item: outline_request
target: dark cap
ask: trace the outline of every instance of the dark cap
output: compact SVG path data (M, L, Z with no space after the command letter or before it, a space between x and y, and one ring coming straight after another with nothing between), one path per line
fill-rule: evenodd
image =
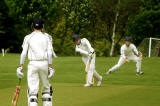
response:
M124 41L127 41L131 42L131 37L125 37Z
M80 39L80 36L76 34L75 33L72 37L73 41L75 42L75 41Z
M34 19L32 25L32 27L39 30L43 28L44 23L43 23L42 19L36 18L38 19Z

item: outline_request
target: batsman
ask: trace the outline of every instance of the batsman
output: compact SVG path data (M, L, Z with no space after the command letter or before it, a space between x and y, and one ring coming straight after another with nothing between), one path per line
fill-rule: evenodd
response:
M79 35L75 34L72 37L74 44L75 42L76 47L75 51L81 54L82 56L82 60L86 66L85 70L86 72L86 85L85 83L84 87L89 87L93 85L93 77L98 80L97 85L97 86L101 86L102 78L102 76L97 73L95 69L95 61L96 55L93 48L92 48L90 43L86 38L82 38L82 40Z
M39 80L41 80L42 86L42 100L43 106L52 106L52 87L49 82L49 78L51 78L54 74L55 71L54 70L52 67L52 49L53 49L51 40L49 38L48 34L43 32L44 23L43 23L42 19L35 19L32 24L32 26L33 32L25 37L24 40L22 47L23 49L20 60L20 65L17 69L17 76L21 79L24 75L22 71L25 58L28 53L28 60L29 60L27 76L28 86L28 106L38 106L38 96L39 84Z

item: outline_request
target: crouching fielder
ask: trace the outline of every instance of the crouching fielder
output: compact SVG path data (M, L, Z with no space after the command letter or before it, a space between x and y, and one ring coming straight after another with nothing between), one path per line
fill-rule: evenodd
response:
M141 66L142 54L143 53L139 52L138 51L134 44L131 43L131 39L130 37L126 37L124 41L126 42L124 43L126 44L122 45L121 50L121 54L120 58L118 62L118 64L117 64L110 69L108 71L106 74L110 74L114 71L120 68L122 64L123 65L126 61L127 62L131 60L135 61L136 62L136 66L137 70L136 69L137 75L141 75L144 73L142 72L141 71Z
M44 25L43 26L43 21L40 19L35 19L32 24L33 30L34 30L31 34L27 35L24 39L23 46L22 44L23 50L21 54L20 65L19 69L18 67L17 70L17 75L20 79L21 78L25 75L20 71L23 69L23 66L26 54L28 53L28 58L29 60L27 77L28 85L28 106L38 106L38 97L39 83L39 79L41 80L42 84L42 100L43 106L52 106L52 87L49 82L49 78L50 78L54 75L54 71L52 67L52 43L47 35L41 31Z
M97 86L100 86L101 85L102 77L103 76L101 76L96 72L95 67L95 59L96 55L93 48L91 46L89 42L86 38L80 39L80 38L79 36L75 34L75 35L72 36L72 38L74 42L76 45L76 52L78 52L82 55L82 59L85 65L87 65L88 60L91 58L89 69L87 73L87 77L86 81L87 80L85 85L83 86L88 87L93 85L92 78L93 80L93 77L98 80Z

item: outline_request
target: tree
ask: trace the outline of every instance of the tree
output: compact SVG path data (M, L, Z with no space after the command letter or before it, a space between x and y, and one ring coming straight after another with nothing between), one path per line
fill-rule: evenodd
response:
M91 0L63 0L61 1L62 13L65 15L62 15L62 19L64 22L63 33L60 43L61 48L60 46L59 51L60 52L62 52L62 49L65 41L67 37L67 35L70 37L67 38L71 38L71 36L72 34L77 33L75 34L80 34L83 29L87 28L90 24L90 15L92 14L93 8L92 10ZM67 33L70 28L72 32L69 36Z
M19 21L23 22L27 25L31 25L30 24L34 18L41 18L45 20L47 23L50 18L54 18L56 14L56 9L58 1L56 0L15 0L14 5L15 3L15 9L17 17L19 20Z
M149 11L145 11L138 15L133 19L130 19L128 23L127 29L127 33L125 33L129 36L133 36L132 37L136 43L137 44L138 44L144 39L142 38L153 37L160 37L160 30L159 32L160 26L160 19L159 21L160 15L160 11L156 11L150 10Z
M113 30L112 39L112 43L111 47L110 56L112 56L114 51L115 41L115 35L116 27L118 19L119 13L119 9L117 9L117 11L115 15L115 20L113 24ZM117 7L118 8L120 4L120 0L118 0Z
M140 44L140 42L144 39L142 38L153 37L160 37L160 30L159 32L160 26L160 19L159 21L160 15L160 2L159 4L158 0L153 0L155 1L149 0L142 0L143 6L139 12L135 17L131 17L129 18L128 23L126 29L126 34L127 36L131 36L134 40L137 43L135 44Z
M72 29L73 33L75 33L79 34L82 28L87 28L90 24L90 18L89 20L91 13L92 15L93 9L93 8L91 4L92 2L92 0L63 0L63 4L62 2L63 7L62 9L64 13L66 19L66 23L68 27Z
M137 12L137 11L141 5L141 2L138 0L121 0L119 4L118 1L119 0L95 0L94 3L95 11L97 11L96 14L97 18L98 16L98 21L96 21L97 24L101 24L97 26L99 27L93 28L94 30L92 31L96 31L96 29L98 30L98 34L97 34L94 36L98 39L102 39L100 40L103 41L105 40L101 40L105 38L107 43L103 43L106 45L102 45L106 47L107 47L105 52L102 53L107 53L109 54L104 54L102 55L108 56L111 54L115 56L116 55L119 53L119 48L121 44L121 39L125 36L124 32L125 34L126 21L127 21L129 16L134 16ZM113 49L114 47L115 49L114 51ZM112 44L113 42L114 44L114 45ZM106 30L101 30L104 29ZM112 36L113 34L113 38ZM111 47L112 49L110 49ZM115 21L116 20L118 21ZM108 52L109 51L111 52Z
M11 42L10 47L13 53L14 52L20 52L21 48L21 45L23 41L24 36L25 36L31 32L31 24L34 18L42 18L44 21L46 26L44 27L48 30L46 31L51 31L53 27L52 27L54 23L58 18L57 19L58 15L57 11L57 6L59 2L56 0L13 0L15 1L10 0L6 0L7 4L7 5L9 8L9 14L14 23L12 25L12 36L9 38L13 39L9 42Z
M9 10L7 5L5 1L3 0L1 0L0 3L0 41L1 43L0 48L6 48L10 45L9 41L10 43L10 38L12 34L11 35L11 31L13 27L13 22L10 16L9 15Z
M139 14L139 7L141 7L140 11L149 10L159 10L158 0L153 0L155 1L149 2L152 0L120 0L120 4L118 4L118 0L5 0L6 6L6 11L2 10L8 14L3 16L4 20L0 17L0 21L8 24L0 26L0 33L5 31L5 35L9 35L8 43L12 49L12 52L19 52L21 49L21 45L23 41L24 36L31 32L31 23L33 19L38 17L42 18L45 22L45 28L47 33L48 31L50 35L52 35L54 43L54 49L58 54L65 55L74 55L74 45L71 37L74 33L78 34L82 37L86 37L90 41L92 45L95 49L97 56L109 56L111 51L113 52L112 55L115 56L119 53L119 49L122 43L122 39L125 35L130 34L134 28L131 24L132 22L136 22L138 21L133 21L135 17ZM5 6L5 4L1 3L3 5L1 7ZM112 35L116 35L114 36L112 40ZM128 24L126 23L129 18ZM156 27L154 30L158 30ZM115 49L111 50L111 47ZM157 20L155 23L159 22ZM112 42L114 45L112 46ZM5 1L3 0L0 2Z

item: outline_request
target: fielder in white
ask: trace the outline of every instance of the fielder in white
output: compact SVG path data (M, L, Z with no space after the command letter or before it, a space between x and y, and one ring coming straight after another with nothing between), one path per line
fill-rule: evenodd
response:
M28 106L38 106L38 100L39 80L40 79L42 83L42 100L43 106L52 106L52 87L49 82L49 78L51 78L54 74L55 71L53 70L52 65L52 49L53 49L51 40L49 38L47 33L43 33L42 31L44 24L43 26L43 21L40 19L35 19L32 24L33 32L25 37L24 39L23 46L22 44L23 50L21 54L20 65L19 69L18 67L17 70L17 75L20 79L21 78L25 75L22 72L24 61L27 54L28 52L28 58L29 60L27 77L28 83Z
M72 36L72 38L75 44L76 44L76 48L75 51L80 53L82 55L82 59L85 65L87 64L89 58L91 57L92 59L90 65L90 67L88 71L87 77L87 81L85 85L83 86L88 87L93 85L92 78L93 80L93 77L98 80L97 86L100 86L102 81L102 76L101 76L96 72L95 67L95 61L96 55L93 48L92 48L90 43L89 42L86 38L80 39L80 38L79 36L75 34L75 35Z
M141 75L144 73L142 72L141 71L141 67L142 53L138 51L135 45L131 43L131 39L130 37L126 37L124 41L126 42L124 43L126 44L122 45L121 50L121 55L119 60L117 64L110 69L108 71L106 74L110 74L114 71L120 68L124 63L129 61L131 60L136 62L136 66L137 70L136 69L137 75Z

